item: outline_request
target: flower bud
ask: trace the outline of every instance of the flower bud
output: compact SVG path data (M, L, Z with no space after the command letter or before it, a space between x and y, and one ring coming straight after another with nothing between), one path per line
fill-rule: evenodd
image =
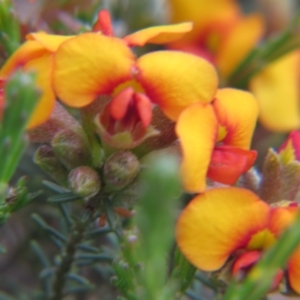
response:
M263 165L262 174L262 179L259 193L261 198L265 200L266 202L271 203L278 202L276 201L282 200L280 196L281 178L281 164L279 155L273 150L269 149L264 161Z
M120 189L124 187L128 184L133 181L140 169L140 163L135 155L128 151L121 151L113 154L106 160L103 171L104 175L105 182L111 187L116 189Z
M79 135L69 130L64 130L57 133L52 140L51 144L55 153L66 167L69 169L73 169L79 166L85 165L89 165L91 157L90 156L89 149L86 143L83 138Z
M281 201L283 199L292 201L296 200L300 185L300 164L299 160L294 157L296 151L291 151L292 147L287 147L279 149L279 154L271 149L269 151L266 157L263 165L262 176L262 180L260 188L260 196L265 200L270 203Z
M100 191L101 185L101 181L99 176L97 172L91 168L86 166L81 166L72 170L69 174L68 179L69 185L75 193L82 197L91 197L95 195Z
M152 126L143 127L141 122L137 118L135 114L131 115L127 118L119 120L115 120L110 114L110 106L106 105L102 111L95 117L95 122L97 133L100 135L102 143L103 143L113 148L122 150L135 148L147 139L154 136L158 135L159 131Z
M66 168L55 154L53 150L50 146L46 145L41 145L36 151L33 159L35 163L36 164L45 172L61 185L65 186L67 185L68 171Z

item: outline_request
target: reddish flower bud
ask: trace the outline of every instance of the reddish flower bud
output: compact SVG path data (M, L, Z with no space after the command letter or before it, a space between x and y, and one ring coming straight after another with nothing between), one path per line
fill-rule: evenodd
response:
M101 185L101 181L99 176L97 172L91 168L90 168L86 166L81 166L72 170L69 175L68 178L69 185L75 193L82 197L87 197L89 198L95 195L100 191Z

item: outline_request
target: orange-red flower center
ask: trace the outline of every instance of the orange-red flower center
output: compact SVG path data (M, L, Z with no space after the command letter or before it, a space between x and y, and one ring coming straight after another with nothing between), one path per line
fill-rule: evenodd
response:
M136 120L136 123L140 121L144 128L147 128L151 122L152 116L152 105L151 101L145 94L137 92L131 87L127 87L116 95L112 100L110 104L110 113L112 117L116 120L122 120L129 119Z

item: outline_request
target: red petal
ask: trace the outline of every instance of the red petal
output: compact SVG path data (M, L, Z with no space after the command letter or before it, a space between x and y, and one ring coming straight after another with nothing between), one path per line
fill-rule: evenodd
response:
M238 148L227 146L218 146L214 148L214 150L211 159L210 165L207 173L207 177L215 181L230 185L235 183L241 175L249 170L253 164L255 160L257 155L256 151L252 150L245 150Z
M99 31L104 35L109 36L113 36L113 29L110 14L107 10L103 9L98 14L98 19L94 25L93 27L93 31Z
M145 128L148 127L151 122L152 118L152 104L149 98L144 94L140 93L136 93L134 97L135 97L136 102L136 106L138 113L143 125Z
M110 113L113 118L117 120L121 120L125 115L127 111L129 105L132 99L134 92L134 91L131 87L127 87L129 88L124 89L113 98L110 105Z
M259 260L259 259L261 255L260 251L249 251L240 256L235 262L233 266L232 271L233 275L237 275L239 271L240 271L244 268L250 267Z

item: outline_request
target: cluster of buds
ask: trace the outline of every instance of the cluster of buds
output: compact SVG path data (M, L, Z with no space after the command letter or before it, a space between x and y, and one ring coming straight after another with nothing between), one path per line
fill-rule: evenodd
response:
M47 122L40 126L29 131L29 135L32 141L36 142L43 143L37 150L34 157L34 161L38 165L59 184L71 190L80 197L85 199L89 199L100 193L101 190L118 190L123 188L135 179L140 169L137 157L129 151L117 151L104 160L101 167L95 167L93 163L93 157L91 153L87 137L79 122L72 117L60 104L56 103L55 111ZM101 151L97 155L101 157Z

